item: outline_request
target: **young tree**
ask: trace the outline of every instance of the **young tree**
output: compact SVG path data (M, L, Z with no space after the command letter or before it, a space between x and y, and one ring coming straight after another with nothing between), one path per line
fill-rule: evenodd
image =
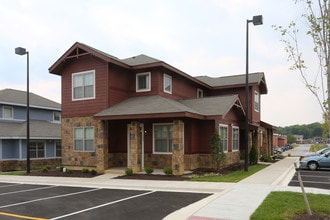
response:
M305 13L302 14L303 24L307 26L307 32L303 33L311 38L315 46L309 50L314 52L318 65L314 68L307 68L301 49L303 42L300 42L298 38L300 35L299 29L296 21L292 21L287 27L273 25L274 29L280 32L282 36L282 41L285 45L285 50L288 55L288 61L293 62L289 70L294 70L299 72L307 88L314 96L317 100L322 111L327 117L323 117L328 121L324 121L329 125L325 127L330 127L329 107L330 99L330 60L329 62L330 46L329 38L330 32L330 0L294 0L296 4L302 4L305 9Z
M216 171L219 171L222 164L224 164L226 160L226 156L224 152L222 144L219 133L216 130L212 136L210 140L211 152L212 157L213 159L216 163Z

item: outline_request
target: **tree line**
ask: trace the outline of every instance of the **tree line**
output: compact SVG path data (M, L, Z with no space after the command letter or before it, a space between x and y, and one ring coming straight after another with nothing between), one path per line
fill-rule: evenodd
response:
M276 133L284 135L303 135L304 139L310 139L316 137L323 137L323 124L316 122L314 123L305 125L295 125L283 127L278 127Z

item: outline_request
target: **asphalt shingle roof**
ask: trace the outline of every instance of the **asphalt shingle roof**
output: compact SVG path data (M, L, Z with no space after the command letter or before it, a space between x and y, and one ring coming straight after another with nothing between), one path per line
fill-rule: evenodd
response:
M202 98L179 100L178 101L160 96L143 96L130 98L98 113L95 115L96 117L127 116L131 116L145 114L155 114L178 113L185 113L185 112L199 115L204 116L221 115L225 115L236 102L238 99L238 95L230 95L228 96L222 96Z
M4 90L0 90L0 103L7 104L11 103L9 104L16 105L14 104L21 105L26 105L26 92L12 89L2 89ZM58 103L40 96L30 92L29 103L31 107L39 107L49 109L61 110L61 104Z
M60 139L61 137L61 124L59 123L52 123L47 121L31 120L30 121L30 138L33 139L50 139L48 138ZM22 122L0 122L0 137L2 138L15 139L25 138L26 136L26 121Z

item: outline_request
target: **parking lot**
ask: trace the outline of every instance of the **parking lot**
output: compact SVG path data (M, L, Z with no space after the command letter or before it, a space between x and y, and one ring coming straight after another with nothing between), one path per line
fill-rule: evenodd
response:
M300 170L301 179L302 179L304 187L308 187L324 189L330 189L330 169L323 169L321 170L312 171L306 170ZM298 180L297 172L296 172L289 184L289 186L300 186Z
M50 185L18 184L14 183L0 183L0 219L12 220L17 219L32 219L36 220L49 219L77 219L81 220L86 219L161 219L173 212L181 208L198 201L211 195L207 193L169 192L159 191L137 190L106 189L102 188L74 187Z

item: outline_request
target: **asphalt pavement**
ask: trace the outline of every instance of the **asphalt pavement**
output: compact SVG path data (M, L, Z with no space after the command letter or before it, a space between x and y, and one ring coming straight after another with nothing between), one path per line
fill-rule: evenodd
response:
M187 219L191 220L204 219L237 219L241 220L248 219L263 201L271 191L288 191L301 192L300 187L288 186L288 185L295 173L294 163L299 162L299 157L287 157L269 166L255 174L237 183L224 183L177 181L161 181L139 180L112 179L118 175L107 174L91 178L45 177L21 176L12 176L0 175L0 182L24 183L33 184L41 184L82 187L92 187L114 189L145 190L150 190L178 192L189 192L212 193L213 195L186 206L172 213L163 219ZM304 190L310 193L325 194L330 195L330 190L325 189L307 188Z

